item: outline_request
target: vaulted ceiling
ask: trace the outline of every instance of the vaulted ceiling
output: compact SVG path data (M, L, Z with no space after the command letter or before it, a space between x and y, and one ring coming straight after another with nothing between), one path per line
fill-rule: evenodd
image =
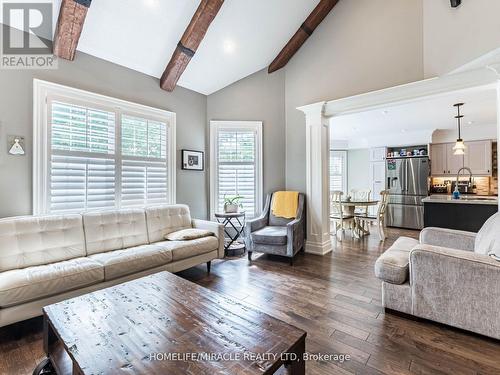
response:
M316 6L320 0L226 0L208 30L207 34L178 82L180 86L208 95L269 65ZM160 78L177 45L201 0L135 0L105 1L93 1L89 9L77 50L158 78ZM56 16L60 9L55 9Z

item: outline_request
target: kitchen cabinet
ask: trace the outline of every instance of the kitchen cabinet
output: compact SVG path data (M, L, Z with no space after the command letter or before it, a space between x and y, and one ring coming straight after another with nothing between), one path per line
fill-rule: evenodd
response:
M370 179L372 184L371 188L373 197L376 200L380 199L380 192L385 190L385 170L386 172L385 162L371 162L370 165Z
M430 153L431 161L431 176L456 176L459 169L465 166L471 168L473 175L480 176L492 176L492 140L485 140L483 141L473 141L465 142L467 147L465 155L454 155L453 147L456 143L431 144L431 149Z
M493 215L498 212L498 205L497 201L487 202L481 202L479 204L463 201L439 202L439 199L435 200L428 198L424 200L424 227L435 227L474 232L478 232L487 220Z
M446 144L447 164L447 173L456 176L456 175L461 168L464 167L464 155L454 155L454 151L453 149L455 145L455 143L448 143L450 144Z
M432 144L431 147L430 157L431 159L431 175L435 176L440 175L447 175L447 149L446 144Z
M474 175L491 175L492 169L492 143L491 139L486 141L479 141L465 142L466 147L466 152L464 165L470 168Z
M383 147L379 147L381 148L374 148L370 149L370 162L384 162L386 157L387 152L387 148Z
M372 199L377 200L381 200L380 192L385 190L386 166L385 157L387 152L387 148L374 148L370 150L370 168L369 175L371 186L370 186L372 193ZM369 214L374 215L377 210L377 206L373 206L369 208Z

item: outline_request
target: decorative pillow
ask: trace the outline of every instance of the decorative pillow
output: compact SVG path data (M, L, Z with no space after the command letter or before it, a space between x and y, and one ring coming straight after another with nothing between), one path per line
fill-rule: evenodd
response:
M483 254L485 255L493 253L499 255L500 251L500 213L496 213L487 220L476 236L474 252L479 254Z
M165 239L171 241L185 241L197 239L212 236L214 236L214 233L210 231L199 229L191 228L189 229L185 229L170 233L165 236Z

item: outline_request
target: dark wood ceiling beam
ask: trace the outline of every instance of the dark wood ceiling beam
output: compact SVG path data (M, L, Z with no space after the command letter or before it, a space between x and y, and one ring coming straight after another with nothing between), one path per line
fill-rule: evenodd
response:
M74 60L76 51L88 10L92 0L63 0L61 6L54 37L53 48L54 55L70 61Z
M210 25L217 15L225 0L202 0L184 33L173 54L161 78L160 83L161 88L168 91L173 91L176 86L178 81L203 40Z
M305 42L338 2L338 0L321 0L297 31L289 41L270 65L268 69L268 73L271 73L284 67L290 60Z

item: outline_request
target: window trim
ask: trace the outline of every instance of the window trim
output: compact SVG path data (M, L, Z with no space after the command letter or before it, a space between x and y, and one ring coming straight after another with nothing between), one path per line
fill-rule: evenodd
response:
M50 121L50 114L48 110L49 99L63 100L71 104L81 105L85 103L95 108L114 112L119 116L115 119L118 123L121 114L134 114L167 123L167 156L168 200L172 203L176 203L176 113L98 94L34 78L33 83L33 207L33 215L49 214L50 174L49 176L51 151L50 138L50 129L48 125ZM115 128L115 147L116 173L121 170L122 155L117 142L121 132L120 125ZM116 183L118 192L122 190L118 179ZM117 201L121 200L118 195Z
M263 164L262 129L263 123L260 121L212 121L210 123L210 163L209 167L210 181L210 218L214 220L217 207L217 194L218 190L217 186L218 164L217 156L218 146L217 137L218 133L221 129L242 130L250 130L256 132L256 153L255 157L256 179L256 201L254 217L256 217L262 212L263 196Z

